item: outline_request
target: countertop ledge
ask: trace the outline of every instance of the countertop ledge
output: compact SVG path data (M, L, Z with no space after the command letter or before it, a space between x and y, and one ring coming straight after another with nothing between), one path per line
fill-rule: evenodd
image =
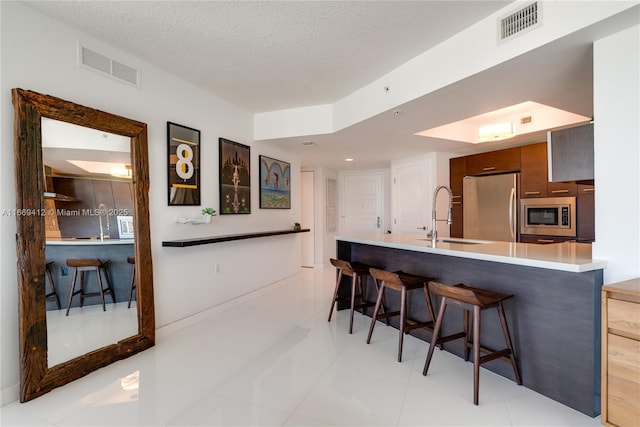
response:
M381 234L373 235L336 236L335 240L369 245L466 258L556 270L581 273L606 268L607 262L603 260L593 260L591 256L591 244L568 242L543 245L538 244L503 242L494 242L478 244L466 244L450 242L438 242L434 248L429 240L418 234Z
M111 245L130 245L134 244L134 239L106 239L102 242L100 239L70 238L47 238L46 241L46 245L76 246Z
M188 239L167 241L162 241L162 246L167 247L184 247L219 243L240 240L263 237L309 232L311 229L305 228L306 229L295 230L291 229L287 230L279 230L271 231L246 233L208 237Z

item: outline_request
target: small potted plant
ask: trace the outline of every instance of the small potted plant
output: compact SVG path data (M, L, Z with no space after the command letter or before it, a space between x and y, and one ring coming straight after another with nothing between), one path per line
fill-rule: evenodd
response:
M296 231L297 231L301 230L301 226L299 222L295 222L294 225L293 229Z
M208 207L209 208L203 208L201 212L202 213L203 221L206 223L210 223L212 219L213 218L211 217L216 215L216 211L212 208Z

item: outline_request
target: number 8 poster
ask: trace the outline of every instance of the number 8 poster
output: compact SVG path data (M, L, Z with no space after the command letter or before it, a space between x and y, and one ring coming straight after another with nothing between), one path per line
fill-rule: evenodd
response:
M168 193L169 205L200 205L200 172L199 163L200 131L173 123L167 121L168 147L168 160L169 164L168 177Z

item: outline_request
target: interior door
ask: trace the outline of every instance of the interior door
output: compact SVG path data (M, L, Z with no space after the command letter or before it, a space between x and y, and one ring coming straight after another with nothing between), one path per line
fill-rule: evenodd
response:
M431 180L430 172L433 167L431 161L425 159L407 163L394 165L392 169L392 232L397 233L426 233L432 223L430 219L431 209L430 191L434 186Z
M348 174L344 175L342 188L342 199L343 213L341 217L341 233L346 234L362 234L381 233L384 228L383 211L383 175L380 173L363 173L361 174Z
M314 267L314 258L315 254L314 249L315 242L314 235L315 226L314 203L315 196L314 187L314 171L303 171L301 174L302 189L301 194L301 225L305 228L309 228L312 230L307 233L301 233L302 248L301 249L301 263L302 267Z

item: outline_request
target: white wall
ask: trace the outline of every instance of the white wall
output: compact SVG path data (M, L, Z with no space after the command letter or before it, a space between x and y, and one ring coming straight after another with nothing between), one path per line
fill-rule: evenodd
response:
M594 133L595 145L594 150L596 190L595 197L596 240L593 246L593 258L608 260L604 278L605 284L612 283L640 276L640 27L636 26L598 41L594 45Z
M312 228L312 232L314 232L314 267L321 267L328 264L330 258L335 257L336 253L336 243L335 238L337 230L329 231L327 225L327 179L333 179L337 181L337 172L331 169L319 167L313 168L304 168L303 171L314 171L314 215L315 223Z
M289 228L300 216L300 161L289 154L252 142L253 128L252 114L121 51L44 16L21 3L0 2L1 29L0 156L0 209L15 208L13 169L13 113L10 90L15 87L32 90L147 123L149 144L151 233L157 327L168 325L297 273L300 268L299 235L289 235L185 248L163 248L162 241L167 240ZM218 138L223 137L251 146L252 210L251 215L228 215L215 217L212 225L177 224L174 218L199 216L200 207L167 207L166 124L168 120L201 130L202 204L218 210ZM15 243L15 217L1 216L0 224L0 389L14 389L18 381L17 291ZM261 153L292 163L292 210L260 210L258 196L258 157ZM75 66L78 39L94 50L141 70L141 84L138 89ZM220 264L220 273L215 272L215 264Z

